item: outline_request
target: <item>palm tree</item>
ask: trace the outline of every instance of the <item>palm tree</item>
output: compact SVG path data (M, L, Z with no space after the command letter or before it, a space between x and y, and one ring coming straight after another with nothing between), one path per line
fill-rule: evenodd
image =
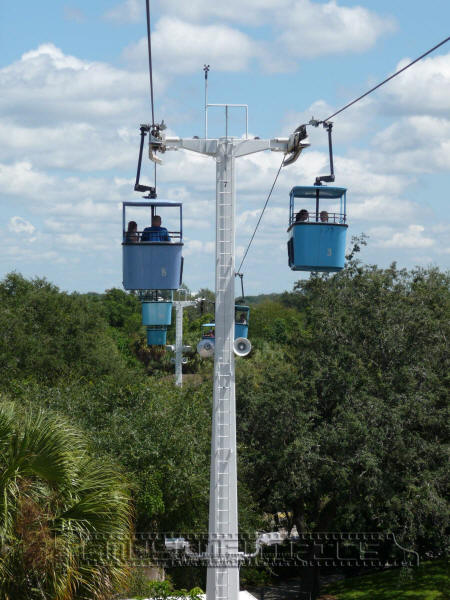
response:
M95 459L89 453L87 443L82 434L56 415L42 411L24 414L17 405L3 403L0 408L0 597L6 600L43 600L108 599L126 579L128 572L124 554L130 540L131 526L131 510L127 483L116 467L105 459Z

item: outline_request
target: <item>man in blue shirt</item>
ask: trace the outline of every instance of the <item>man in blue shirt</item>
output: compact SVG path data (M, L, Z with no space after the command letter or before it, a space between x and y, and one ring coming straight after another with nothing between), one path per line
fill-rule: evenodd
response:
M154 215L152 219L152 226L144 229L141 237L141 241L157 242L161 241L166 242L170 242L171 240L169 235L167 229L161 226L162 221L160 216Z

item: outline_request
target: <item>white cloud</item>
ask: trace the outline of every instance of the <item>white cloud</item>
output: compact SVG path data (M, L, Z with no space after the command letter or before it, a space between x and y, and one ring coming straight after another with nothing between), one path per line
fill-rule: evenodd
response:
M389 111L395 114L406 114L448 116L448 99L450 95L450 53L424 59L403 73L398 76L380 91L380 98L384 112ZM398 63L395 72L411 62L411 58L405 58Z
M58 235L58 241L70 247L74 246L78 249L84 246L92 246L91 240L83 236L78 233L62 233Z
M289 10L277 12L277 23L282 27L279 41L293 56L312 58L320 55L347 52L361 52L371 48L382 34L392 32L395 26L392 19L379 16L375 13L365 8L358 6L351 7L341 6L334 0L324 3L311 2L311 0L299 0L293 2Z
M376 13L360 6L342 6L334 0L324 3L307 0L247 0L243 3L239 0L230 0L226 2L212 2L208 0L192 0L187 3L176 0L165 0L161 5L161 9L179 18L204 24L206 20L227 21L244 26L256 27L266 25L274 27L278 46L283 49L283 62L288 61L287 51L293 57L313 57L330 53L354 51L360 52L369 49L382 34L392 32L395 27L393 19L389 17L381 17Z
M115 207L109 209L119 212L117 203L125 200L129 195L131 185L128 181L118 180L111 180L98 177L81 178L77 177L69 177L61 178L36 169L28 162L20 162L10 165L0 164L0 195L13 197L26 205L35 212L59 214L72 214L76 213L80 216L95 217L102 206Z
M23 218L18 216L15 216L10 219L8 226L9 230L14 233L27 233L32 234L36 229L30 222Z
M382 195L387 193L393 197L402 193L407 186L412 184L412 179L401 176L388 170L379 170L371 164L371 160L372 156L361 153L359 157L351 158L335 156L336 171L339 175L339 182L345 187L350 188L353 195L367 196L368 195Z
M226 25L202 25L192 24L173 17L163 17L157 22L152 37L152 52L155 68L170 74L189 73L199 69L205 63L210 63L214 65L214 69L224 71L240 71L248 68L250 61L260 53L260 46L247 35ZM147 61L147 39L143 37L140 41L127 47L124 51L124 57L130 62L143 67Z
M224 21L225 20L253 26L263 24L271 20L276 12L288 11L292 5L293 0L277 0L276 4L271 0L246 0L243 3L238 0L230 0L226 2L212 2L209 0L190 0L190 2L180 2L180 0L160 0L161 9L180 18L191 21L198 21L203 22L209 19Z
M379 229L374 228L369 232L375 239L376 246L377 245L384 248L427 248L432 246L435 244L435 240L429 237L425 237L423 234L425 227L421 225L411 224L403 231L399 231L392 233L391 237L385 236L389 228ZM388 237L388 239L379 239L383 237Z
M359 102L348 111L343 112L335 123L332 133L333 139L333 145L337 148L342 144L358 140L363 136L372 130L375 116L374 104L374 100L369 97ZM308 124L312 117L318 120L323 120L336 111L339 107L330 105L325 101L321 99L314 102L305 110L300 112L290 111L284 116L283 134L288 135L294 131L296 127L302 124ZM309 126L307 129L310 143L313 148L328 146L328 138L327 133L321 124L317 127Z
M212 256L215 248L215 243L211 241L207 242L199 240L187 240L184 245L183 252L183 256L201 255L203 256L208 255Z
M119 24L124 23L135 23L140 21L143 14L143 7L144 3L140 0L125 0L108 11L104 15L104 19L109 21L116 22Z
M424 211L419 205L409 200L386 194L385 195L365 196L352 196L350 187L350 196L348 211L350 221L386 222L387 214L390 222L403 223L413 218Z
M373 140L373 146L378 154L378 168L394 170L406 173L422 173L442 171L448 171L450 167L450 120L431 116L413 116L400 119L376 135Z
M40 168L54 168L71 169L75 164L78 171L93 171L113 169L125 169L132 172L136 166L139 137L139 131L125 128L109 128L103 129L92 124L84 123L60 124L56 126L28 127L6 120L0 124L0 161L21 161L32 160L34 165Z
M45 190L47 190L49 185L52 181L51 177L45 173L34 170L30 162L25 161L15 163L11 165L5 164L0 164L0 190L5 196L10 194L27 197L31 195L34 197L40 194L44 195Z
M212 64L215 70L236 71L248 69L254 59L258 60L265 71L282 71L295 70L297 58L313 58L317 56L342 52L362 52L373 46L381 35L393 31L395 27L392 18L379 16L375 13L359 6L351 7L339 6L335 0L331 0L325 4L304 0L282 0L276 3L268 0L248 0L244 4L238 0L222 3L199 0L183 4L176 0L170 0L161 6L162 16L156 23L152 36L152 50L155 68L163 72L173 74L193 72L204 63ZM147 39L143 38L125 49L124 56L130 64L144 68L147 62ZM245 27L267 25L273 29L268 41L263 42L223 22L228 21Z
M25 54L19 60L0 70L0 85L2 92L0 99L0 110L4 118L17 121L21 126L44 127L49 125L54 126L61 123L88 122L105 124L129 122L137 114L145 114L144 101L148 93L146 78L142 74L119 69L105 63L83 61L73 56L64 54L61 50L49 42ZM156 76L155 84L162 87Z

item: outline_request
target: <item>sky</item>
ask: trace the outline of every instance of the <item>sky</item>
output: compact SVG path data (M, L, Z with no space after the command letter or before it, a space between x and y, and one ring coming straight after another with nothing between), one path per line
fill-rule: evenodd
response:
M0 252L0 277L14 270L28 277L45 277L64 290L86 292L121 287L121 202L140 200L142 195L133 191L139 145L139 125L151 121L146 39L145 0L87 1L0 2L0 233L3 241ZM210 64L209 102L249 104L249 135L264 138L287 136L300 124L327 116L449 35L450 5L447 0L359 0L232 0L222 3L205 0L153 0L151 9L156 121L165 120L168 135L203 136L204 64ZM365 262L386 267L394 261L401 267L436 265L445 270L450 267L450 226L448 197L450 184L450 42L333 120L336 185L348 188L348 239L363 232L370 237L361 257ZM166 153L157 171L158 199L184 203L184 280L191 290L214 286L215 166L213 159L184 151ZM289 191L295 185L312 185L316 176L328 172L327 138L325 130L309 128L311 145L294 164L283 169L244 266L245 292L251 294L289 290L303 274L289 270L286 251ZM281 154L266 152L237 159L237 266L246 247L279 166ZM211 108L209 134L213 137L225 135L223 112ZM246 129L242 111L236 109L231 113L229 134L240 138ZM141 183L153 184L153 165L146 159Z

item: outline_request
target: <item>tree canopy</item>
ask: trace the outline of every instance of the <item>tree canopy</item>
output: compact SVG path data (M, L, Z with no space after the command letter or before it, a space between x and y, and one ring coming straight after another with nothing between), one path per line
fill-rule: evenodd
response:
M131 535L132 511L125 478L114 464L104 459L100 462L89 454L85 437L60 417L36 409L25 413L15 405L2 403L0 407L0 532L2 543L0 554L0 592L2 598L73 600L86 598L107 599L126 580L128 565L107 554L111 547L126 544Z
M246 473L251 488L266 511L290 511L298 530L376 530L396 532L406 544L438 552L445 547L444 534L449 515L446 497L448 457L449 391L450 277L434 269L398 270L394 264L388 269L364 267L354 260L343 272L333 276L312 276L309 280L299 282L289 300L304 316L304 330L286 346L254 358L261 362L240 370L238 391L240 436L245 448Z
M388 270L360 263L352 252L345 270L333 275L316 275L297 283L293 291L251 300L249 336L254 348L248 357L236 360L240 527L243 532L272 527L268 515L285 514L283 525L302 531L393 531L402 544L429 556L442 555L449 544L445 532L449 522L448 490L450 275L436 268L398 269L394 263ZM191 355L183 389L175 388L169 354L163 348L147 349L138 298L115 288L103 294L67 294L43 279L28 280L13 272L0 283L0 353L2 402L17 401L24 411L49 410L83 430L98 461L116 461L126 472L135 509L134 525L138 531L206 531L208 512L212 363ZM214 319L212 303L204 302L203 307L184 310L184 342L194 347L201 335L201 324ZM201 289L201 297L211 299L211 292ZM168 331L169 341L174 334L173 325Z

